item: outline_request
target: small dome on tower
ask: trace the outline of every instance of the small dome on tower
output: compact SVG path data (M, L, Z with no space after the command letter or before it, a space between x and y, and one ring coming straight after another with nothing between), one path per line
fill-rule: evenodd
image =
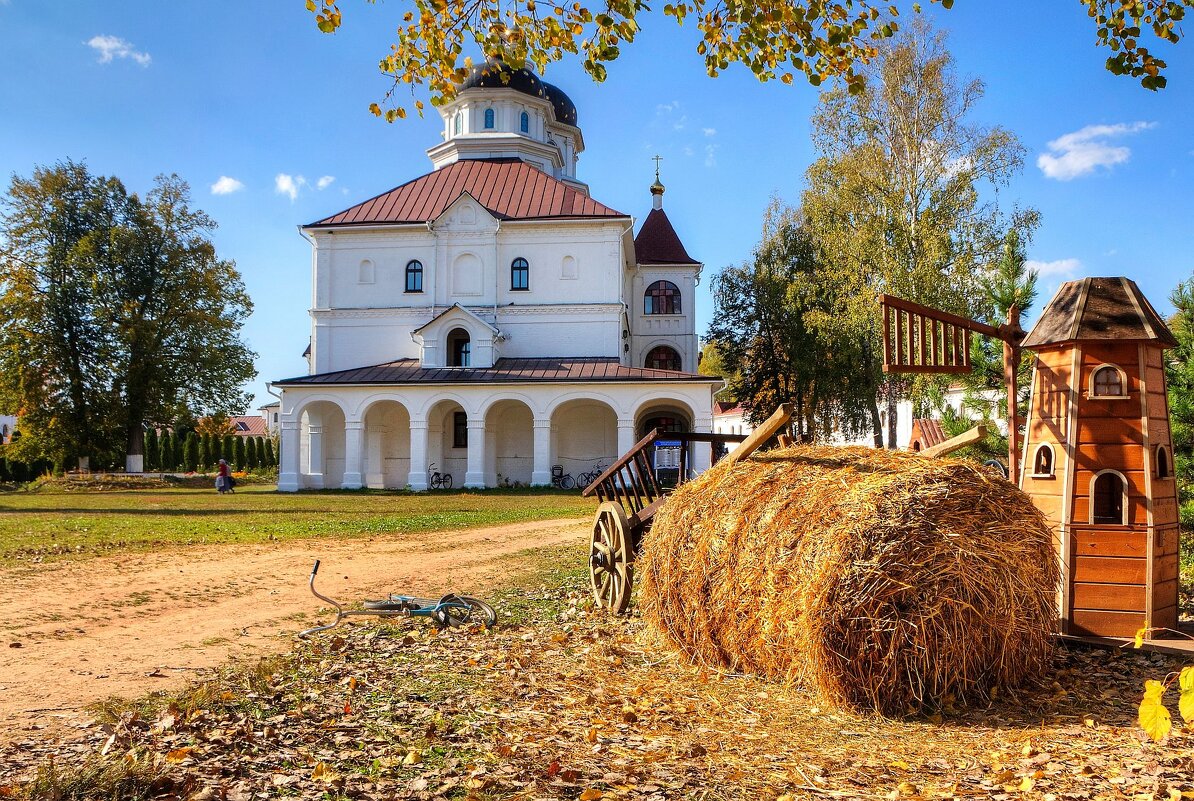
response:
M514 68L499 59L490 59L483 65L474 66L460 86L459 91L475 88L509 88L536 97L548 99L544 92L544 85L532 70L525 68Z
M557 122L573 126L577 125L578 118L576 106L564 91L550 83L542 82L543 95L553 106Z

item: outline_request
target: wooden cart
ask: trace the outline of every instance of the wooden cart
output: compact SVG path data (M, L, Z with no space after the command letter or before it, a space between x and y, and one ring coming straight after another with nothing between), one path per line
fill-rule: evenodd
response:
M749 436L705 433L664 433L654 430L636 444L587 487L582 494L600 499L591 535L589 564L592 590L597 604L618 614L625 613L630 601L635 560L655 515L673 489L688 478L692 443L709 443L712 450L712 461L716 463L732 443L741 443L723 459L736 463L775 439L777 434L791 419L791 406L783 405L763 424ZM655 450L664 443L678 443L679 462L674 483L665 479L656 467Z

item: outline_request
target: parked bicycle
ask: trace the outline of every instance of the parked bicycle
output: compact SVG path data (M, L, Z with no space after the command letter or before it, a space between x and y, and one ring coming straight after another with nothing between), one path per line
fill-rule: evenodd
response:
M429 487L432 489L451 489L453 485L453 479L451 473L442 473L438 471L436 463L431 463L428 470L429 480Z
M587 472L581 473L577 479L577 486L584 488L589 486L601 476L607 468L598 460L593 469Z
M343 604L318 592L315 588L315 579L321 562L317 559L309 576L309 587L315 597L332 605L336 611L335 619L329 624L318 626L300 632L298 636L303 639L312 634L335 628L346 617L367 615L385 618L398 617L427 617L438 629L454 628L478 623L487 630L496 624L496 611L488 604L476 598L450 593L437 600L394 594L378 600L367 600L363 602L363 609L345 609Z
M576 487L576 482L572 475L565 473L562 465L553 465L551 469L551 485L556 488L569 489Z

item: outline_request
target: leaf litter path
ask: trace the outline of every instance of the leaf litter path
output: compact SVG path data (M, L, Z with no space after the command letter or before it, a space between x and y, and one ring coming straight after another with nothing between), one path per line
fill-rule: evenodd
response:
M306 580L314 559L323 559L318 587L332 598L354 601L395 591L432 597L450 591L476 594L495 585L523 560L527 549L578 542L588 528L585 520L551 520L458 531L338 541L323 539L272 545L199 546L142 554L125 554L0 571L0 744L88 718L82 708L110 696L131 696L178 687L235 656L289 649L293 633L312 624L323 604L310 594Z

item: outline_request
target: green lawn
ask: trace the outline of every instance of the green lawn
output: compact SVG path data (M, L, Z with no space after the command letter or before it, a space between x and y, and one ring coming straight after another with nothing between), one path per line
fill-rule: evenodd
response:
M478 492L390 493L377 491L276 493L271 486L240 487L235 494L221 496L209 489L173 488L94 492L24 491L0 493L0 563L13 564L34 560L93 555L118 549L145 550L154 546L223 543L251 543L332 535L340 538L390 533L416 533L568 517L584 518L592 514L596 504L575 491L493 490Z

